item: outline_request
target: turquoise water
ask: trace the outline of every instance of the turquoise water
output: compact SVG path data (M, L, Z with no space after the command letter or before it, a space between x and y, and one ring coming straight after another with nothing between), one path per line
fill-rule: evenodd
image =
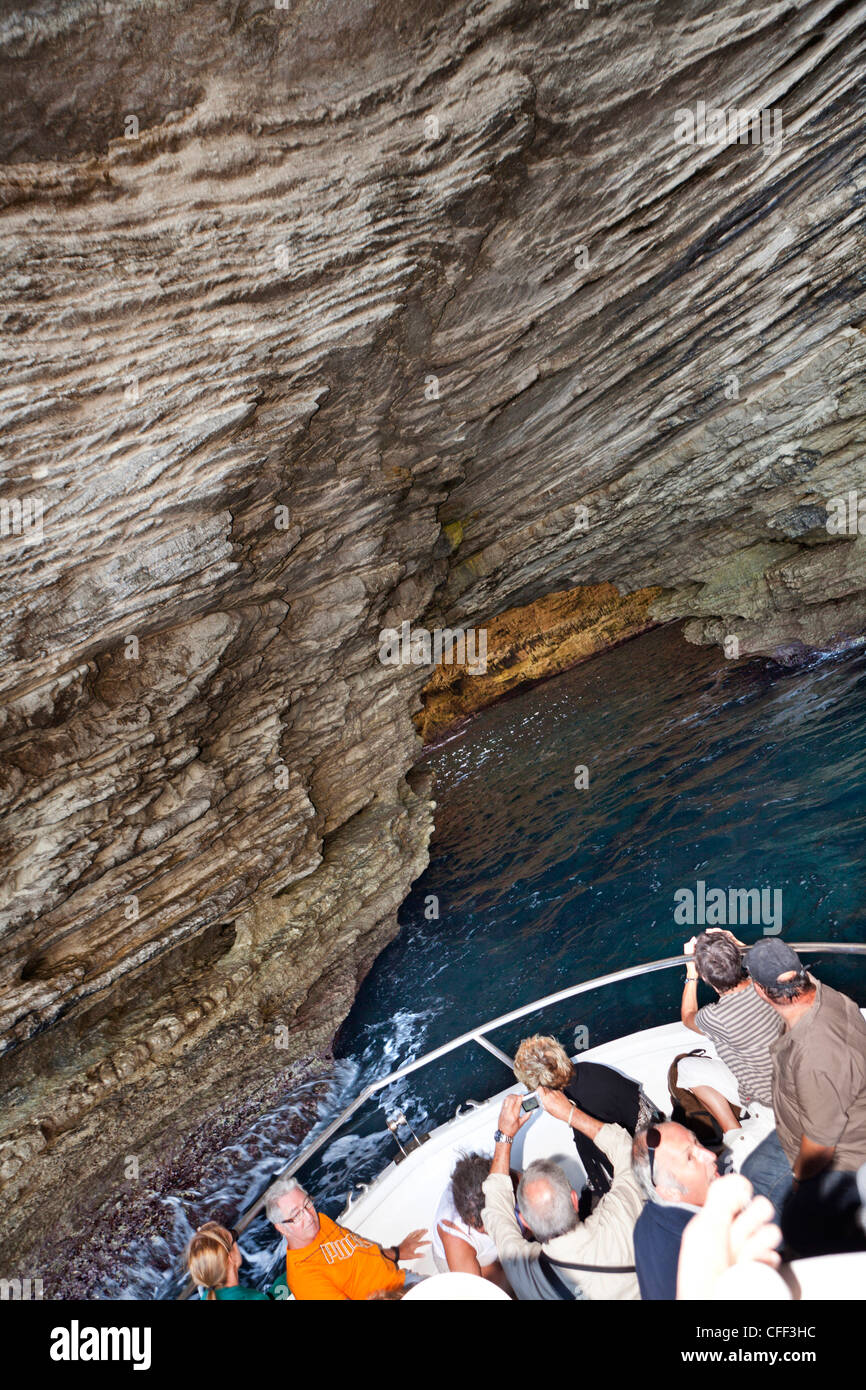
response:
M718 650L689 647L674 627L653 632L483 711L424 759L435 775L437 807L430 865L402 906L400 934L376 961L336 1042L333 1084L319 1121L324 1123L348 1103L364 1085L474 1025L569 984L633 964L679 953L690 930L674 922L675 892L682 888L771 889L782 894L782 936L793 941L866 941L866 874L862 852L866 813L866 653L861 647L792 669L761 661L732 665ZM376 1175L396 1150L383 1121L399 1103L417 1129L443 1122L467 1097L482 1098L509 1084L510 1072L472 1045L378 1097L302 1176L321 1208L336 1216L351 1185ZM572 1045L576 1026L588 1030L588 1044L678 1017L682 972L676 969L584 995L554 1011L499 1031L493 1038L508 1053L531 1031L553 1031ZM237 1144L238 1180L211 1192L203 1174L206 1212L223 1215L240 1209L293 1154L280 1140L281 1116L276 1113L260 1133L257 1184L243 1168L244 1142ZM815 953L806 957L822 978L866 1003L866 965ZM248 1275L262 1282L273 1259L273 1232L261 1221L244 1238ZM734 927L749 942L763 933L759 923ZM575 768L588 768L588 787L575 788ZM438 899L438 919L426 916L432 895Z

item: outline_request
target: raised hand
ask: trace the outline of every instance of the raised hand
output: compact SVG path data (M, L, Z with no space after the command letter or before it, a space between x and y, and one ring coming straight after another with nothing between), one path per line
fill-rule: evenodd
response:
M513 1137L526 1122L532 1117L528 1114L521 1111L521 1105L525 1097L515 1094L510 1094L504 1099L500 1112L498 1127L501 1132Z
M561 1091L539 1085L537 1092L542 1105L546 1112L556 1118L566 1122L570 1112L574 1111L575 1107L565 1094Z
M732 932L720 927L706 927L707 933L719 933L726 936L738 947L742 949L748 949L747 944L735 937Z

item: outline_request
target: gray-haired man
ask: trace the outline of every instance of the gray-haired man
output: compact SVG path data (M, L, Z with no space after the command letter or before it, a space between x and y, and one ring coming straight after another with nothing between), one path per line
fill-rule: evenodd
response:
M417 1229L396 1246L385 1248L335 1223L326 1215L317 1211L312 1201L296 1179L278 1179L268 1192L266 1211L268 1218L287 1242L286 1281L296 1300L366 1300L372 1293L400 1289L417 1277L397 1267L400 1260L409 1261L419 1256L426 1231ZM276 1284L271 1291L280 1298Z
M506 1096L500 1114L491 1172L484 1185L486 1203L483 1215L484 1227L494 1240L503 1268L519 1299L548 1299L558 1296L550 1291L550 1273L577 1297L606 1300L637 1300L640 1296L634 1268L633 1230L645 1201L631 1168L632 1137L620 1126L604 1124L575 1107L562 1092L539 1087L537 1093L546 1111L591 1138L613 1165L613 1184L585 1222L578 1217L578 1197L561 1168L549 1160L539 1160L526 1166L518 1190L517 1199L521 1218L536 1240L526 1241L514 1211L514 1194L509 1171L511 1141L530 1116L521 1114L521 1095Z
M703 1207L710 1186L718 1177L717 1162L714 1154L702 1146L692 1132L676 1122L661 1122L637 1133L634 1140L634 1161L635 1171L649 1199L636 1226L634 1236L637 1270L643 1300L674 1300L676 1296L678 1263L683 1232L694 1215Z

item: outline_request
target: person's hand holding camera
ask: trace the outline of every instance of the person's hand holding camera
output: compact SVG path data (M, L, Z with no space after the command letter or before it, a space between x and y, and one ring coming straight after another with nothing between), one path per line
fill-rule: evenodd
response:
M521 1127L529 1121L531 1115L522 1113L521 1108L524 1097L516 1094L510 1094L503 1101L499 1116L498 1129L501 1133L511 1138L515 1136Z

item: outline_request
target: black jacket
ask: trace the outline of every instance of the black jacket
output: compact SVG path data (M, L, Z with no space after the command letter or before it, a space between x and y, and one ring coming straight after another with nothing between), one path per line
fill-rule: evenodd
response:
M603 1065L587 1061L576 1063L574 1078L564 1089L564 1093L578 1108L604 1123L618 1124L633 1135L638 1123L640 1088L638 1083ZM587 1175L588 1183L594 1192L604 1195L611 1187L612 1171L606 1158L589 1138L575 1130L574 1139L578 1153Z

